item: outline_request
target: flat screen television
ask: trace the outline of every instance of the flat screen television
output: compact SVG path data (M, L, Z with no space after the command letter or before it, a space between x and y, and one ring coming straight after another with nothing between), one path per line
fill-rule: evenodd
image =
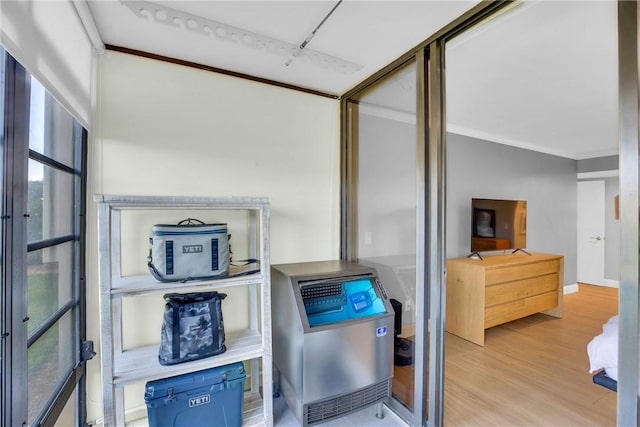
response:
M526 246L526 230L527 202L523 200L505 200L472 198L472 225L471 252L476 253L485 251L508 250L524 250Z

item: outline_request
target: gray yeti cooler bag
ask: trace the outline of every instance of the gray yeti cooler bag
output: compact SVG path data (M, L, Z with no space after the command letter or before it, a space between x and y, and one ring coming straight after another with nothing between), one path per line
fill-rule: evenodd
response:
M152 226L152 236L150 240L150 255L148 261L148 265L152 275L158 282L165 282L212 279L228 276L229 270L230 256L227 224L222 223L212 224L205 224L201 221L190 218L179 222L177 225L160 224Z

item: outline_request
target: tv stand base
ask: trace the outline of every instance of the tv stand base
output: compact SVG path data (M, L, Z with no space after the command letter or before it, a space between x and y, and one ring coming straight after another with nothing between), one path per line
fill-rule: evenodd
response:
M512 254L514 254L519 251L525 253L527 255L532 256L530 255L532 254L527 251L521 248L518 248L513 251L512 250Z

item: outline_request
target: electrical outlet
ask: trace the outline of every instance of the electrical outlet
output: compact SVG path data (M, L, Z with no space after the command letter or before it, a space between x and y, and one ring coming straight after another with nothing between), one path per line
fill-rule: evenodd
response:
M372 243L372 232L368 231L364 233L364 238L366 246L367 245L371 245Z
M404 304L405 310L406 311L411 311L412 301L408 299L409 300L406 300Z

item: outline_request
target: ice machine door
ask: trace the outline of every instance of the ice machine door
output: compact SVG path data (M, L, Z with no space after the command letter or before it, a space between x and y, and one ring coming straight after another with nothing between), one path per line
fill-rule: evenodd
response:
M387 313L387 308L385 302L386 297L382 290L381 284L373 277L360 277L351 279L305 283L300 285L300 296L303 304L309 327L313 328L319 326L368 317Z
M354 322L341 322L326 328L317 328L313 331L304 335L302 399L305 404L356 391L384 381L392 377L393 373L393 315L389 313L379 315L369 316Z

